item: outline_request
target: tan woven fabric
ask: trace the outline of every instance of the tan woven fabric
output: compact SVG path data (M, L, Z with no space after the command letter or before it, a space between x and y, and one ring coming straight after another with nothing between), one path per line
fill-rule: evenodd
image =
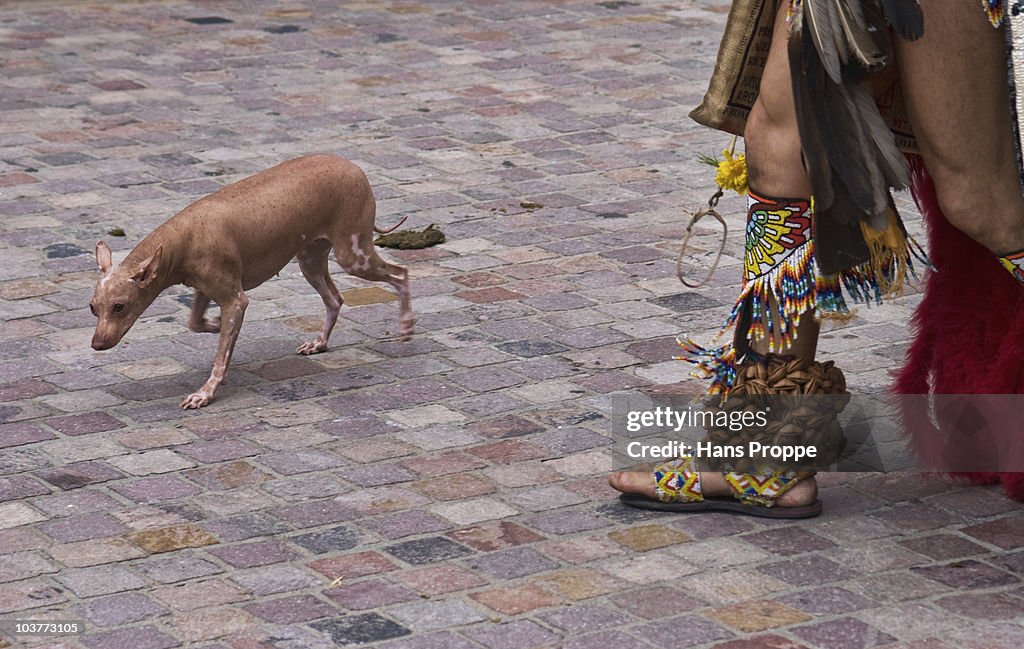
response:
M770 48L776 9L774 0L733 0L708 90L701 104L690 113L690 117L702 125L742 136L747 117L759 92L761 78Z

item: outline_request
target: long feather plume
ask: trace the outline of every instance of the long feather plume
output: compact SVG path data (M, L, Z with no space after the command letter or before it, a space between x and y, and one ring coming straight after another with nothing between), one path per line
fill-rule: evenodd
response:
M825 70L818 59L812 37L805 32L801 13L796 13L788 43L788 53L799 133L806 167L814 193L816 206L826 208L834 201L831 183L831 170L826 152L830 150L826 135L831 131L830 117L827 112L817 109L818 101L830 83Z
M841 24L834 20L833 6L830 0L826 2L806 2L801 4L803 28L812 40L821 62L831 79L838 84L841 80L841 69L840 50L836 43L837 34L843 34L834 27ZM843 58L847 53L843 51Z
M832 27L833 36L840 60L844 67L850 62L850 47L846 33L844 30L840 12L829 9L828 13ZM834 5L826 5L830 8Z
M880 0L887 21L903 39L911 41L921 37L924 32L924 19L918 0Z
M890 62L892 53L885 27L884 17L879 7L872 2L863 2L859 0L818 0L821 4L830 6L839 16L850 52L867 71L879 70Z
M880 167L884 172L887 183L896 190L908 187L910 183L910 177L905 158L902 152L896 144L889 127L879 113L873 98L862 84L857 84L851 94L854 102L857 106L857 114L861 117L866 131L874 145Z
M892 53L881 7L870 0L805 0L794 20L789 46L791 74L804 161L813 189L816 211L851 226L861 220L874 229L884 229L888 224L890 201L889 188L903 188L910 182L905 161L864 83L867 72L888 64Z

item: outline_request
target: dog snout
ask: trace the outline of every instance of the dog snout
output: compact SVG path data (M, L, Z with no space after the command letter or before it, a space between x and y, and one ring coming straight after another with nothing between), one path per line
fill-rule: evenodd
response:
M114 346L114 342L104 337L94 336L91 342L91 346L93 350L100 351L109 349Z

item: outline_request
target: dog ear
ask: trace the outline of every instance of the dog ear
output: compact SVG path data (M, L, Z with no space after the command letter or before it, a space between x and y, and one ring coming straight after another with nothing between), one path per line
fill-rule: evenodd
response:
M111 251L107 246L104 241L101 240L96 243L95 254L100 272L106 274L112 266L112 255Z
M162 257L162 252L163 248L161 244L151 257L141 264L139 269L131 279L138 285L143 288L149 285L156 276Z

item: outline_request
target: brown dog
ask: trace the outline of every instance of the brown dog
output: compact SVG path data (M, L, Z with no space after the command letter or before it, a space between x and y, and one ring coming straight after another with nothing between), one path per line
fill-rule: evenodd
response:
M212 373L204 385L180 404L185 409L207 405L224 379L249 300L244 293L276 275L291 259L297 258L301 272L322 298L327 310L321 334L298 348L298 353L307 355L325 351L343 301L327 270L330 250L347 273L371 281L386 281L394 287L400 300L399 338L407 341L413 333L414 318L411 310L407 268L383 261L377 254L373 242L375 216L375 199L364 172L351 162L335 156L313 155L288 161L226 187L190 205L148 235L112 270L111 250L100 240L96 247L97 262L102 273L89 307L98 320L91 346L95 351L113 348L160 293L169 286L181 283L196 289L188 325L193 331L221 333ZM212 299L221 306L220 323L207 321L204 312Z

